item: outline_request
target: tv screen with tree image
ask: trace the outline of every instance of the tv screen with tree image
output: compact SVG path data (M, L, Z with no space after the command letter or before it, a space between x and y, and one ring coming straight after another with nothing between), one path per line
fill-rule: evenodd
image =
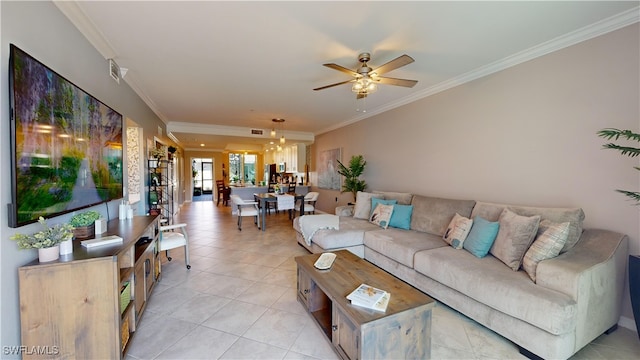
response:
M10 50L9 81L12 163L12 202L9 213L9 226L16 227L37 221L40 216L50 217L123 197L123 182L122 115L98 100L12 44Z

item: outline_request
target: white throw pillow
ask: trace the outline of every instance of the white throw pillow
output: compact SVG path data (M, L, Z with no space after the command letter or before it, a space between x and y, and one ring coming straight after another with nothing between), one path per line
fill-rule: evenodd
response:
M354 207L354 211L353 218L359 219L363 219L368 220L370 216L371 212L371 199L375 197L376 198L383 198L381 195L365 192L358 191L356 197L356 203Z
M378 204L373 211L369 220L370 222L379 226L387 230L392 213L393 213L394 205Z
M473 223L473 220L462 216L456 213L452 219L443 237L443 239L455 249L463 249L463 244L468 235Z
M543 220L540 224L537 237L525 254L522 265L523 268L534 282L536 281L536 271L539 262L545 260L558 256L568 238L570 227L570 222L565 222L560 224L551 222L547 220Z

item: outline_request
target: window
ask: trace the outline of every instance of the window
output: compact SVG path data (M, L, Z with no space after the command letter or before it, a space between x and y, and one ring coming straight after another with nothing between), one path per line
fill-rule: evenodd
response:
M246 184L255 184L256 180L256 173L257 155L253 154L248 154L230 153L229 158L230 180L232 183L242 181Z

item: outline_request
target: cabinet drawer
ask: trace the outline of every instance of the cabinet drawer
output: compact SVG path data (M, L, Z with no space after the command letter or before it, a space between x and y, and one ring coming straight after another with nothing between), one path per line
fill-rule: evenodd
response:
M298 268L297 285L298 296L302 300L304 305L309 309L309 296L311 292L311 280L309 276L302 270Z

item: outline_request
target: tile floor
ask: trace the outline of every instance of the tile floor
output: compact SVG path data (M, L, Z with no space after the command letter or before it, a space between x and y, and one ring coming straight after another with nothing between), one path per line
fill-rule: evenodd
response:
M286 214L273 214L267 217L268 227L266 232L259 231L249 218L244 218L242 231L238 231L229 207L217 206L211 202L196 202L184 204L176 222L187 222L190 240L192 270L186 271L182 250L172 251L173 262L164 261L162 280L156 287L128 351L126 359L338 359L327 340L296 300L296 273L295 256L307 254L306 250L297 245L290 220ZM442 304L437 304L434 310L432 328L432 359L524 359L512 343ZM640 359L640 342L636 333L624 328L620 328L611 335L603 335L577 353L572 359Z

